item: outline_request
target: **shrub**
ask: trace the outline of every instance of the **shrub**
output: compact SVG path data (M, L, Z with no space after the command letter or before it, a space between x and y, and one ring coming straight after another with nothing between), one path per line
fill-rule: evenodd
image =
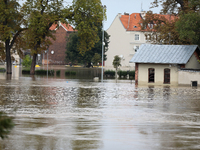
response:
M134 80L135 78L135 71L130 71L129 74L129 78Z
M115 75L115 71L111 70L106 70L104 73L105 76L108 77L114 77Z
M127 71L121 71L121 70L117 72L119 76L119 78L122 78L122 75L124 79L125 78L127 77Z
M22 72L22 74L30 74L30 69L23 69Z
M57 70L56 73L57 76L60 76L60 70Z
M6 69L4 68L0 68L0 72L6 72Z
M70 75L76 75L76 72L74 71L65 71L65 76Z

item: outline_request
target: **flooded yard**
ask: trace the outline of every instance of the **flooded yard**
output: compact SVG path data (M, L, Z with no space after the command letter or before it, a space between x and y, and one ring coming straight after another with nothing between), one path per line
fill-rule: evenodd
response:
M177 150L200 149L200 88L184 87L165 87L161 86L149 87L137 87L129 80L118 80L117 84L114 80L104 80L104 82L95 82L91 79L53 78L21 76L22 75L11 80L0 79L0 110L6 112L9 116L13 116L15 125L8 138L4 140L0 140L0 150L71 150L158 150Z

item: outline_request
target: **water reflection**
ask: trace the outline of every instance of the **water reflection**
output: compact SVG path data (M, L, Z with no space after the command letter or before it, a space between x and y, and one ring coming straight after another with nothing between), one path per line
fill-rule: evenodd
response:
M99 82L92 82L91 80L65 79L52 78L32 77L20 77L19 80L1 80L0 85L0 109L5 112L10 116L14 116L16 125L14 129L11 133L8 140L0 141L0 149L10 149L14 150L25 149L29 150L36 149L71 149L75 150L84 149L104 149L102 150L113 149L117 150L126 149L148 149L152 150L169 149L199 149L200 129L200 115L200 88L195 89L188 87L163 87L159 86L149 87L136 87L126 80L116 83L112 80L107 80L103 83Z

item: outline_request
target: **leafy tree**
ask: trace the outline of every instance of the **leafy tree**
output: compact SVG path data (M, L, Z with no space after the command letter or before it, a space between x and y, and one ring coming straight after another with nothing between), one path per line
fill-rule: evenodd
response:
M98 55L102 56L102 32L101 27L99 27L98 34L100 40L99 40L91 50L84 53L85 54L81 53L80 52L78 49L79 41L78 32L70 34L66 47L67 51L66 52L66 60L67 62L76 63L88 64L89 67L92 61L93 56L94 58L95 53L100 54ZM104 41L105 45L104 46L104 52L107 52L108 48L109 40L109 36L107 32L105 30L104 33ZM107 59L105 53L104 54L104 60L106 60ZM102 61L102 58L101 59Z
M28 55L26 55L23 60L22 65L23 66L29 68L31 67L31 61L32 63L30 56Z
M12 61L11 57L12 51L17 51L20 55L21 49L19 48L19 44L20 46L22 42L21 37L22 31L26 29L24 27L23 29L24 21L23 14L24 13L20 12L20 7L19 3L15 0L0 0L0 41L1 41L0 45L0 49L1 61L4 60L2 61L6 60L6 66L7 74L12 74Z
M115 57L114 55L113 66L116 70L116 71L115 75L117 79L117 71L119 66L121 66L121 59L117 54Z
M11 117L8 117L5 113L1 112L0 113L0 136L3 140L5 138L10 131L14 126L14 124Z
M101 56L97 53L95 53L95 54L91 61L95 64L93 65L97 65L99 62L103 61L101 59Z
M161 14L168 14L166 15L158 15L151 13L153 12L148 12L145 18L142 22L143 30L149 31L146 35L147 40L152 43L175 44L192 44L192 40L188 40L188 38L183 38L183 34L184 33L179 31L183 31L180 22L179 25L176 25L181 18L185 18L182 16L191 12L196 12L199 10L200 6L200 1L198 0L165 0L157 1L159 0L154 0L153 4L152 2L152 7L156 7L161 4L163 7L162 11L161 9ZM152 26L154 27L150 29L148 26L150 24L154 25ZM192 21L191 18L190 17L190 21L194 22L195 20ZM182 21L182 25L186 23ZM187 33L185 32L184 32L185 35ZM182 20L186 21L185 19ZM184 29L188 30L185 28L184 28Z
M35 66L36 62L37 54L45 50L51 44L50 39L51 38L55 39L52 33L54 32L49 29L53 23L58 24L59 21L65 23L69 22L70 24L74 25L75 29L78 30L79 43L78 48L79 52L83 54L87 51L91 50L91 49L99 39L97 35L98 28L96 27L95 23L100 23L103 18L103 13L100 0L73 0L72 6L63 7L64 0L60 0L50 1L48 0L27 0L23 7L23 11L24 11L28 19L27 24L28 30L26 33L26 37L28 41L28 46L31 50L33 57L30 74L35 74Z

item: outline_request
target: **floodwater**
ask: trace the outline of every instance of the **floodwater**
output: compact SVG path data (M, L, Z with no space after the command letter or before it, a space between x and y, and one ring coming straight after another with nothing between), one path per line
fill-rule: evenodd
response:
M0 110L6 112L9 116L13 116L15 125L8 138L4 140L0 140L0 150L94 150L179 150L200 149L200 88L184 87L165 87L161 86L149 87L137 87L129 80L118 80L117 84L114 80L104 80L104 82L95 82L91 79L52 78L23 76L10 80L0 79Z

